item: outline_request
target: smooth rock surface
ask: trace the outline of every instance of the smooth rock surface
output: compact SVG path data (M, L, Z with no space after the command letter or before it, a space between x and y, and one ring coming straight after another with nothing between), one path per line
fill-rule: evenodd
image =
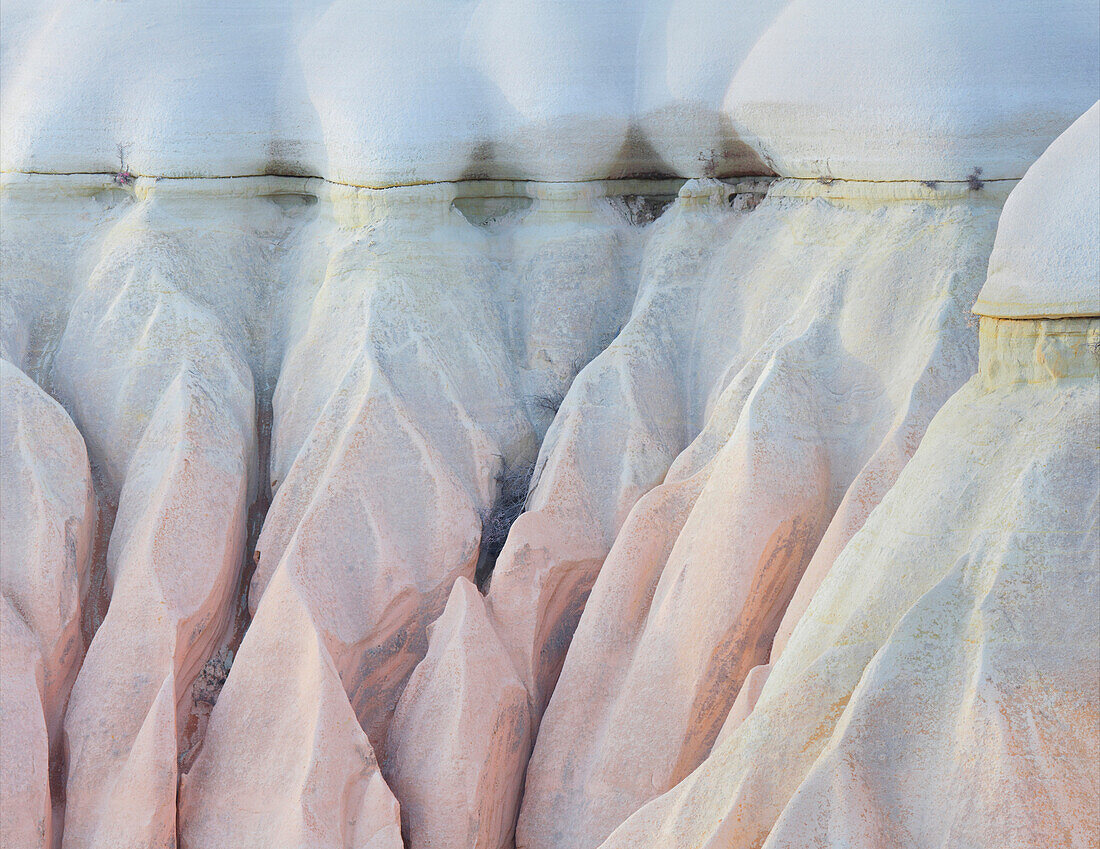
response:
M835 563L772 671L753 713L684 781L636 813L603 842L602 847L685 847L709 844L756 846L1089 846L1097 837L1096 807L1100 792L1093 766L1100 753L1096 719L1100 689L1095 663L1098 529L1096 448L1098 399L1097 320L1017 321L982 319L981 371L943 407L896 485Z
M420 778L434 786L433 807L466 807L478 811L504 810L503 827L495 839L509 846L530 745L595 575L627 511L640 494L656 484L687 439L690 415L677 378L686 368L688 337L694 313L698 277L721 235L737 226L738 214L730 210L731 189L715 180L692 181L681 190L679 200L647 238L634 308L616 339L577 375L543 445L526 508L509 531L509 541L497 560L485 606L483 627L438 628L428 651L455 653L472 663L467 654L501 642L499 662L456 680L440 662L420 665L413 677L417 685L402 696L401 709L413 715L424 746L447 750L481 777L471 791L465 785ZM519 259L525 278L552 291L547 271L562 276L561 261L551 266L552 257L569 257L577 269L606 267L576 213L565 207L563 224L542 223L536 231L551 235L535 253L543 272L532 274L533 259ZM514 703L517 684L523 696L523 715L530 728L506 746L460 747L454 742L453 725L469 726L468 703ZM567 361L576 343L561 335L549 350ZM551 206L529 212L520 226L524 229L550 217ZM421 836L414 822L408 832L414 844L440 833L440 826ZM595 246L607 241L607 224L596 217ZM412 783L417 776L401 769L402 757L393 757L403 782ZM558 392L568 382L548 384ZM535 414L552 412L536 406ZM464 842L476 840L472 830ZM595 218L595 208L583 213Z
M5 506L0 527L0 589L33 638L43 666L42 696L51 737L56 740L70 690L83 658L84 648L81 632L81 605L88 590L96 519L96 504L84 441L63 408L7 360L0 360L0 455L2 466L0 497Z
M257 547L258 556L248 600L259 623L268 580L280 569L291 575L286 585L305 595L354 708L377 751L384 752L385 731L405 681L427 649L425 628L441 613L455 578L474 575L481 521L494 496L494 479L505 460L517 466L533 447L529 425L516 397L481 235L451 208L449 190L445 186L390 190L347 201L351 209L374 209L365 226L340 230L302 334L291 344L274 397L273 474L278 487ZM347 564L334 574L332 562Z
M1100 315L1100 244L1095 236L1100 228L1100 102L1079 118L1033 165L1005 205L990 263L988 280L979 295L974 311L980 315L1004 318L1051 318Z
M2 622L0 650L0 841L6 846L52 847L64 812L63 800L52 801L51 778L64 770L63 716L85 649L81 628L82 606L89 589L93 541L96 528L96 503L84 441L63 408L7 359L0 359L0 586Z
M694 332L694 381L707 413L706 425L658 486L639 501L620 532L593 589L538 735L527 778L518 834L520 846L594 846L635 809L682 779L707 755L749 669L765 662L781 616L831 520L850 536L905 463L940 404L970 374L975 353L968 309L983 276L999 204L995 198L948 199L894 199L897 189L861 189L862 199L785 197L782 183L746 218L715 261L716 279L703 293ZM849 493L859 508L839 510ZM865 208L876 190L877 209Z
M125 173L174 177L306 174L348 184L379 187L477 177L563 181L669 173L684 177L777 173L784 176L885 180L956 180L1018 178L1049 143L1095 100L1100 78L1095 0L1071 0L1047 9L1022 0L997 3L979 0L947 6L900 0L875 7L804 0L756 0L735 4L704 0L648 0L627 5L609 0L369 0L296 0L290 4L253 0L232 6L206 0L182 8L169 0L130 5L83 0L49 3L5 2L0 43L2 170L42 173Z
M887 181L910 180L952 181L1018 179L1058 134L1095 102L1100 80L1096 2L1076 0L1048 7L1021 0L944 5L912 0L895 0L881 5L795 0L786 4L739 65L723 104L734 131L775 173L790 177Z
M50 742L47 733L45 711L42 695L44 673L42 659L34 637L6 597L0 600L0 650L4 658L0 666L0 715L4 720L0 735L0 838L6 846L17 846L29 849L47 849L53 845L52 805L49 772Z
M507 471L531 466L535 445L513 352L531 351L540 327L551 327L541 348L548 366L588 356L615 309L596 302L570 324L561 308L544 309L540 300L510 301L510 276L542 256L545 286L558 279L563 291L589 261L586 246L595 238L601 260L617 236L607 212L598 214L590 197L585 212L597 222L579 226L536 207L502 236L510 258L502 268L493 261L488 239L453 210L453 186L432 186L373 191L342 191L301 237L303 266L323 269L322 285L288 310L290 340L275 395L272 470L276 493L257 546L257 565L248 597L255 615L228 681L252 694L215 707L201 762L214 776L243 775L239 792L262 796L245 767L252 759L277 757L305 768L317 755L248 722L241 710L278 681L280 665L270 651L244 650L252 640L280 629L282 605L299 605L341 679L353 710L383 764L397 764L388 741L389 724L409 676L428 650L427 626L439 616L457 578L473 578L480 543ZM519 698L514 687L507 703L520 713L515 750L527 749L526 696ZM414 840L424 812L411 774L412 810L406 823ZM197 822L216 798L195 786L189 805ZM325 717L342 708L307 696L298 710ZM405 721L427 725L438 705L403 708ZM498 811L485 839L511 831L510 815ZM414 744L405 732L395 746ZM626 285L611 267L613 285ZM522 760L508 767L522 774Z

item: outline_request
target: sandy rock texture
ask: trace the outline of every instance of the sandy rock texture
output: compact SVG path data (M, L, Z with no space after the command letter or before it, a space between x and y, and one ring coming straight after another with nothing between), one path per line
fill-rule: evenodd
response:
M728 845L762 846L1092 845L1097 833L1095 809L1100 793L1093 768L1100 749L1096 720L1100 681L1090 657L1096 644L1097 467L1095 457L1098 374L1095 319L1011 321L983 318L981 371L940 411L899 481L837 560L779 658L751 715L686 779L632 816L601 845L605 847Z
M65 411L6 358L0 360L0 504L4 505L0 527L0 715L5 720L0 735L0 841L9 846L52 847L55 819L61 819L65 807L52 787L63 759L62 724L71 689L85 652L81 626L82 606L89 584L97 508L84 441Z
M729 845L762 846L1090 846L1100 835L1096 812L1100 791L1094 768L1100 749L1100 674L1094 660L1100 629L1097 619L1100 467L1096 457L1100 395L1100 321L1087 302L1097 278L1094 231L1078 225L1100 201L1100 183L1078 185L1067 172L1089 173L1100 159L1100 126L1095 105L1029 171L1007 203L976 310L981 315L978 372L937 412L911 462L829 569L772 667L747 718L729 720L712 752L688 777L630 817L600 845L610 847ZM1012 303L1001 298L1007 259L1043 255L1049 230L1071 251L1062 263L1017 283ZM1064 267L1058 306L1050 307L1051 279ZM1019 216L1046 217L1043 227L1027 230L1018 225ZM1016 318L1051 310L1063 317Z
M818 0L285 0L120 2L5 0L0 18L0 844L18 849L757 849L761 847L1094 847L1098 842L1100 464L1097 460L1100 328L1100 0L823 3Z
M700 294L700 311L692 327L697 346L684 382L695 387L707 423L655 487L633 506L598 576L542 723L528 772L518 835L521 846L594 846L630 813L686 776L707 755L749 669L768 660L772 637L814 553L842 547L896 478L939 406L972 372L975 353L969 306L982 283L998 212L997 202L960 199L937 203L918 197L905 199L891 186L870 214L864 205L878 189L867 187L862 198L786 196L779 183L728 240L714 262L715 280ZM923 258L953 256L952 266Z

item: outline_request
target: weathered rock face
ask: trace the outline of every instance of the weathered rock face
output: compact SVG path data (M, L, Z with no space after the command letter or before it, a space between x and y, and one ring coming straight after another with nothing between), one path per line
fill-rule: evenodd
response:
M786 197L780 183L735 232L717 259L718 279L702 290L700 314L692 324L697 346L685 383L694 383L710 409L706 425L657 486L635 505L600 572L542 724L528 774L518 840L527 846L594 846L638 806L678 782L706 756L750 668L765 661L784 610L830 523L846 541L893 482L937 409L973 370L974 345L967 312L983 278L998 206L962 200L939 207L914 199L886 198L873 217L852 201ZM788 246L807 245L805 262Z
M398 849L401 845L398 805L379 772L370 742L358 724L331 659L300 596L284 590L289 574L280 571L272 580L266 608L278 619L279 628L257 622L240 648L234 668L218 700L218 712L209 726L204 750L180 786L179 833L181 847L206 847L228 842L244 847L362 847L366 849ZM278 676L257 660L278 659Z
M81 436L63 409L7 359L0 359L0 536L0 715L4 719L0 740L0 840L5 846L52 847L55 815L59 821L65 809L61 797L51 792L51 777L63 762L62 722L71 689L84 655L81 622L82 604L88 591L96 508L87 456Z
M1096 0L1058 5L967 2L948 9L895 0L874 11L813 1L377 0L120 5L79 0L65 5L5 2L0 36L0 286L0 841L6 848L593 849L597 847L1094 845L1099 832L1097 563L1100 138L1100 79Z
M211 307L220 285L244 290L260 253L244 227L206 236L193 198L143 199L113 227L100 248L102 257L74 305L54 359L53 377L60 396L70 405L103 475L106 498L117 506L106 556L105 588L111 603L92 641L64 721L69 755L65 846L110 846L148 839L155 845L174 842L177 759L185 759L198 720L191 685L226 634L235 602L255 448L253 382L238 332Z
M1100 158L1100 109L1094 106L1050 148L1055 167L1043 157L1025 177L997 235L990 276L974 310L981 314L979 371L938 411L914 456L880 504L836 559L770 670L747 718L731 716L714 749L694 772L617 827L602 847L755 846L1092 845L1100 832L1096 811L1100 790L1093 767L1100 752L1097 595L1100 540L1100 468L1095 455L1100 429L1100 321L1086 301L1096 280L1094 234L1076 225L1096 205L1079 203L1080 187L1064 175L1071 162L1087 175ZM1029 232L1011 224L1016 217L1044 214L1062 242L1075 246L1053 310L1047 278L1017 279L1014 300L1003 299L1005 259L1043 254L1044 228ZM1048 310L1063 314L1057 318L1015 318ZM1083 191L1100 201L1100 184Z
M1093 659L1096 643L1097 468L1095 456L1098 371L1095 319L1009 321L983 318L981 371L941 410L897 484L837 560L774 666L752 714L683 782L635 814L609 837L603 847L675 847L717 843L748 846L1089 845L1096 834L1095 806L1100 795L1093 769L1100 747L1095 716L1100 685Z
M637 498L661 480L676 454L687 444L695 413L682 376L689 370L690 336L698 307L699 283L715 250L745 216L729 208L733 189L713 179L686 183L679 198L654 226L643 251L637 296L628 320L611 344L576 377L544 441L535 470L535 484L524 512L514 525L494 571L487 604L539 716L550 697L584 601L621 524Z
M521 785L531 732L527 691L511 670L509 658L487 617L482 597L467 579L457 579L443 614L432 627L430 650L411 678L395 713L386 773L401 802L408 846L464 846L493 849L510 845L518 804L516 789Z

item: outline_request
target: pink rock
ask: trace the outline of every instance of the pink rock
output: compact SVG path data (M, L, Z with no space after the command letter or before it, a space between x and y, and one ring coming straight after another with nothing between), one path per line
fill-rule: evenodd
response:
M421 722L449 729L469 701L509 701L517 674L528 694L532 735L559 674L569 643L592 584L617 531L635 501L662 478L672 460L689 438L687 402L682 389L687 343L701 269L718 244L739 222L727 204L728 188L712 179L686 184L675 207L655 226L646 251L638 296L630 320L611 345L579 373L547 436L527 509L510 528L508 540L497 561L485 606L492 631L499 635L509 663L498 664L494 675L462 679L457 697L450 677L434 680L439 666L420 666L414 676L418 686L401 701ZM503 750L484 741L472 746L468 739L460 759L480 763L481 787L476 808L492 809L490 790L496 795L495 806L508 812L518 802L530 744ZM543 222L555 248L584 236L584 228L572 223L554 228ZM544 244L544 253L529 261L536 267L549 263L552 255ZM435 639L447 641L444 652L458 639L446 628ZM541 199L543 219L554 204ZM460 643L475 646L466 629ZM583 324L593 319L582 312L574 317ZM551 266L555 274L567 273L559 264ZM415 827L409 832L414 842L421 840ZM414 782L416 773L402 770ZM527 226L539 223L537 214Z
M318 638L308 609L286 572L280 570L272 580L261 608L237 654L234 669L221 692L206 735L204 747L180 787L180 849L200 849L224 845L254 849L401 849L399 806L379 773L371 745L357 722L324 642Z
M65 769L61 722L85 650L81 632L81 606L88 589L96 506L84 442L64 410L14 365L0 358L0 554L0 587L2 591L3 633L0 649L0 687L4 720L0 738L0 843L6 846L52 846L63 811L61 800L51 813L50 764L59 776Z
M256 613L228 679L240 696L213 709L211 727L234 727L246 741L218 732L205 743L202 759L231 772L242 793L259 795L270 778L243 767L241 753L266 752L276 762L293 762L311 755L247 720L249 705L282 680L278 642L264 651L248 648L266 631L281 628L278 610L290 594L301 607L311 638L322 645L346 692L346 703L318 700L298 708L323 723L342 721L348 711L358 719L380 760L386 758L389 723L410 674L427 651L427 627L441 614L455 579L474 576L483 517L488 514L502 469L522 467L533 449L532 432L513 389L501 326L486 287L489 280L482 236L450 206L452 188L434 186L349 194L335 204L338 221L325 277L286 359L276 392L272 473L279 485L257 547L258 563L248 598ZM192 819L205 821L214 797L200 793L190 802ZM286 815L311 819L308 798L294 798Z
M6 597L0 600L0 716L4 720L0 732L0 841L4 846L31 849L49 849L53 844L53 835L49 773L50 742L48 738L42 697L44 673L38 642Z
M209 306L211 290L246 288L247 272L262 262L263 252L245 232L244 222L203 235L202 201L152 193L116 225L101 248L101 257L75 305L55 359L54 376L59 392L72 407L104 478L105 497L119 500L106 557L109 608L90 645L64 720L69 753L65 847L174 844L177 763L186 762L201 733L199 718L206 708L196 702L191 683L228 635L239 588L255 450L253 378L233 333L232 304L221 317Z
M176 845L177 730L176 715L176 684L174 675L169 672L143 713L134 712L142 720L135 733L131 728L121 729L109 720L103 724L127 741L128 749L123 758L115 751L100 749L89 753L89 748L99 742L87 734L74 735L75 764L79 772L77 781L70 781L65 836L66 846L111 849L115 847L146 846L156 849L175 849ZM108 702L102 707L106 711L122 711L118 705ZM98 779L102 783L89 793L86 783ZM96 771L101 765L113 768L112 772ZM78 720L74 726L83 731Z
M1097 614L1100 466L1096 465L1099 319L1089 300L1095 293L1097 185L1100 143L1099 107L1093 106L1029 171L1004 208L986 284L974 310L981 316L979 370L936 414L909 465L837 558L796 625L752 713L687 780L637 812L606 841L604 849L714 845L781 847L924 845L1008 846L1090 846L1100 838L1095 762L1100 755L1100 676L1095 659L1100 630Z
M320 421L279 490L258 543L259 563L249 598L258 600L256 622L262 615L267 570L274 561L294 585L311 612L315 628L324 639L357 714L376 747L382 751L390 717L410 673L427 649L426 628L442 610L451 584L459 575L474 576L480 519L469 494L395 392L381 376L374 376L357 403L335 420L326 416ZM277 544L291 522L295 526L284 550ZM344 563L343 569L333 570L332 563Z
M576 718L587 712L579 726L598 721L599 712L612 696L629 661L633 647L644 626L646 615L662 568L676 539L664 531L671 524L682 524L699 494L698 480L689 480L664 486L644 496L630 514L590 596L587 609L599 609L614 604L626 614L613 618L583 616L573 644L589 639L607 646L606 654L599 655L569 651L559 688L565 684L571 668L593 688L582 701L570 706ZM558 824L538 820L539 811L551 809L549 804L529 810L526 794L517 831L517 845L524 846L530 841L529 830L542 837L541 829L560 832L572 820L564 819ZM538 747L552 720L553 700L541 727L534 756L528 767L527 794L532 790L532 770L541 769ZM616 567L616 563L631 564L631 568Z
M212 402L217 390L192 373L184 372L164 393L129 467L107 557L114 588L107 616L96 633L74 690L65 724L71 755L67 792L69 805L65 836L67 846L111 845L122 834L139 843L175 835L175 782L177 754L190 746L191 720L197 709L190 685L229 627L243 547L247 489L247 433ZM122 789L131 784L145 788L141 794L130 796ZM140 823L150 830L143 838Z
M534 701L536 725L554 687L572 635L595 577L633 503L662 479L674 458L692 437L690 399L685 395L683 375L688 369L688 339L703 271L716 249L736 228L741 217L729 211L727 187L715 180L691 180L681 189L678 201L655 225L646 247L636 302L628 322L616 338L578 375L546 437L527 509L514 524L494 571L486 603L498 631Z
M663 483L634 508L638 512L675 482L692 480L698 499L663 530L668 563L642 563L635 557L615 554L636 525L627 520L597 580L540 729L530 766L517 835L520 844L534 849L595 846L635 809L679 782L706 757L749 669L768 661L774 633L811 557L853 481L860 480L833 539L849 536L900 466L890 442L919 436L943 399L965 378L973 342L966 328L965 306L972 296L992 229L995 203L930 209L904 201L886 204L882 216L868 216L857 203L788 202L775 186L723 252L741 263L736 285L710 288L702 300L697 371L701 396L710 374L707 426L673 466ZM811 246L813 275L793 267L776 277L776 258L792 254L780 246L794 235ZM912 303L906 346L862 328L896 323L900 299ZM882 287L900 269L898 251L868 252L866 245L905 244L907 285L901 290ZM951 288L942 287L942 268L927 265L931 256L956 256ZM759 341L755 350L725 339L738 324ZM789 311L766 338L757 335L783 305ZM639 628L610 634L602 622L640 622ZM759 313L748 307L774 283ZM858 241L864 247L858 264L849 256Z
M524 762L521 755L529 750L530 723L527 692L511 669L510 661L485 612L483 599L470 581L460 577L455 583L443 615L431 626L430 649L409 680L394 717L385 772L400 801L408 847L469 847L475 849L501 849L512 844L519 799L513 791L522 784Z
M83 440L64 410L15 366L0 359L0 483L4 508L0 522L0 587L36 641L43 662L43 702L51 738L57 743L62 715L85 650L80 631L81 604L88 585L96 512L90 472Z
M861 470L846 492L785 611L773 642L770 656L772 664L778 660L793 630L836 558L854 534L862 527L870 513L895 482L899 473L914 453L927 426L933 406L942 403L943 398L921 399L915 397L906 410L902 421L887 437Z
M763 664L752 668L745 677L737 696L715 740L713 748L719 747L752 712L759 698L760 693L770 673L771 664Z
M1095 496L1100 480L1095 461L1097 360L1083 340L1097 335L1097 319L1003 321L983 318L981 370L938 412L907 468L827 574L770 674L754 710L687 779L636 812L601 845L605 849L686 849L703 845L785 847L849 846L864 849L888 845L1089 846L1098 835L1095 760L1100 754L1100 678L1094 660L1100 628L1095 612L1100 521Z
M626 613L622 607L587 607L599 618L644 618L645 624L632 640L619 644L580 628L543 723L528 774L523 833L570 847L600 840L644 801L683 778L708 752L750 667L766 660L769 641L805 563L809 560L827 520L827 469L825 453L812 432L794 430L783 411L787 404L803 408L809 399L792 396L787 381L772 377L751 403L744 421L718 459L695 503L671 549L651 601ZM637 559L619 557L614 548L600 576L613 569L633 576L639 569ZM591 653L598 659L590 668L603 684L573 670L573 652ZM585 717L611 682L614 687L596 723ZM621 667L607 657L609 644L626 660ZM771 431L771 422L788 420L784 435ZM617 583L645 586L647 581L623 577ZM577 806L568 818L563 813L572 801ZM664 496L660 487L651 496Z

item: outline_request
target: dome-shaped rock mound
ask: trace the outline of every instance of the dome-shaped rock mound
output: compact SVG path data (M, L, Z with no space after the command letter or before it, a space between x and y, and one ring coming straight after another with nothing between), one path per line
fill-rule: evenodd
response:
M726 109L735 131L781 176L873 180L981 181L993 179L1018 179L1047 145L1095 100L1100 78L1100 61L1096 47L1096 5L1088 1L1037 5L1027 0L941 4L904 0L878 4L793 0L760 37L739 68L726 97Z
M1005 204L989 266L989 275L973 311L980 315L1004 318L1053 318L1087 316L1100 316L1100 227L1100 102L1087 111L1033 164Z

